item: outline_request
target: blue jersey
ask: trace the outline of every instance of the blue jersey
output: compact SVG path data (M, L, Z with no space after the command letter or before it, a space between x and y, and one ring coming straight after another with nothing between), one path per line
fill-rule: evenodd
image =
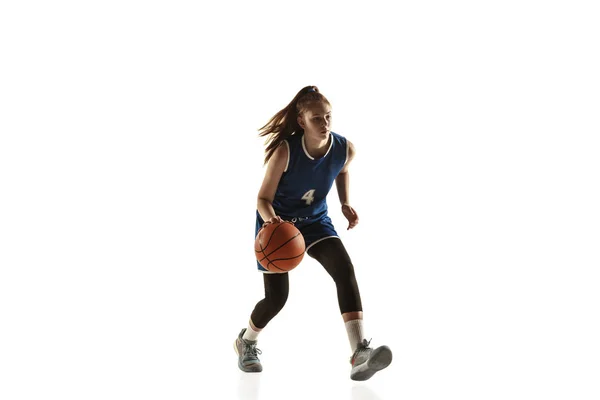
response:
M326 154L318 159L314 159L307 152L303 134L293 135L286 140L289 150L288 162L277 188L273 202L273 207L277 215L284 217L310 217L317 218L327 215L327 208L326 197L330 190L335 179L346 163L348 151L346 138L334 132L330 132L331 142Z

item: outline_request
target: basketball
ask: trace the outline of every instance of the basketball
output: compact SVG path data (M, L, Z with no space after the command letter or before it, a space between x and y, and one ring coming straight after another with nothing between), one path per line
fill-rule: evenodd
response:
M263 268L271 272L278 273L282 273L290 271L299 265L303 258L305 250L305 244L304 239L300 231L290 222L286 221L279 223L270 223L260 229L255 240L255 250L256 258Z

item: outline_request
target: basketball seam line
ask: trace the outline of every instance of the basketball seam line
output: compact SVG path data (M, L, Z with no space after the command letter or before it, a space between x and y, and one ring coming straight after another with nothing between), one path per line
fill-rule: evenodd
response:
M270 252L270 253L265 255L265 258L269 256L281 248L294 239L300 235L298 234L295 235L295 236L289 239L278 247ZM263 249L262 249L263 255L264 253L264 249L266 249L266 247ZM272 233L271 237L273 235ZM262 248L262 244L261 247ZM274 231L273 232L274 234ZM268 245L267 246L268 248Z
M280 225L276 226L274 230L272 231L268 241L263 250L264 252L264 249L268 248L269 245L276 230L280 228L282 225L283 224L278 224ZM262 249L262 244L261 247Z

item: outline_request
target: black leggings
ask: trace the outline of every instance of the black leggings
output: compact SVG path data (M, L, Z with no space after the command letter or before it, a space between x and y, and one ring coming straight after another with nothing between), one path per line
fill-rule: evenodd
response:
M339 238L329 238L317 243L310 248L307 254L322 264L325 269L334 280L336 285L339 307L342 314L347 312L362 311L362 304L353 266L348 254ZM276 274L270 274L264 273L265 298L257 303L251 315L251 320L255 327L262 329L283 307L286 303L289 291L289 278L288 273Z

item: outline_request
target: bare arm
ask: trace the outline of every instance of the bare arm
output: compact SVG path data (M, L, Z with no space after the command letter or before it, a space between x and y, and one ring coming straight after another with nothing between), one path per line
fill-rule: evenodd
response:
M347 141L348 149L348 158L344 166L338 175L335 180L338 194L340 202L342 206L350 204L349 195L349 173L348 171L350 162L351 162L355 155L355 149L353 144L349 141Z
M272 205L276 190L282 175L286 167L288 159L288 148L286 144L282 143L273 154L268 163L264 178L258 194L257 207L259 213L265 222L277 217Z
M351 229L357 225L359 220L357 213L350 204L349 195L349 173L348 171L349 165L355 155L355 149L353 145L350 141L347 141L348 151L348 157L344 166L336 178L336 186L341 205L342 205L342 212L347 219L349 224L347 229Z

